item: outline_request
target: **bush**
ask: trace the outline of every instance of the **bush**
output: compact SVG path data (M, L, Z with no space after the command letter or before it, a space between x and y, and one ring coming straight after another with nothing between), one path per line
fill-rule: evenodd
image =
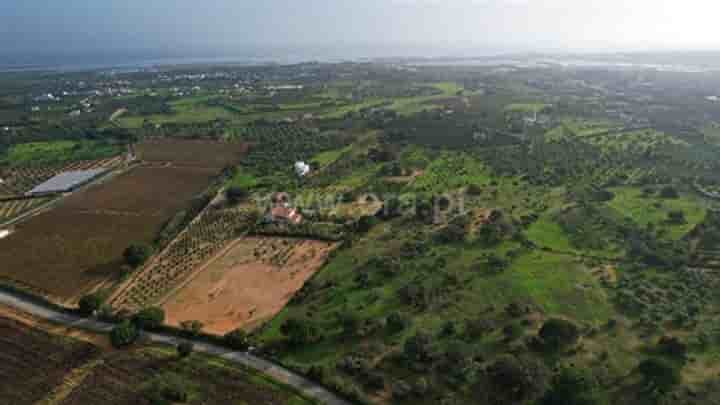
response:
M191 337L196 337L200 335L204 326L202 322L195 320L187 320L189 321L184 321L180 323L180 327L184 335Z
M177 352L179 357L181 358L185 358L191 355L194 350L194 344L190 342L182 342L184 343L180 343L177 347Z
M685 224L686 220L684 212L679 210L673 210L675 211L670 211L668 214L668 222L671 224Z
M244 351L248 349L249 345L248 336L246 332L242 329L236 329L224 335L223 340L227 346L234 350L240 351Z
M152 254L152 248L146 245L142 244L130 245L124 252L123 256L127 264L134 268L138 267L145 263L150 257Z
M238 203L248 198L249 194L245 189L238 187L233 186L227 189L225 193L228 200L233 204Z
M598 396L597 386L590 376L579 370L564 368L554 377L550 389L541 399L537 405L595 405L600 403Z
M648 388L660 393L665 393L681 382L681 377L679 368L668 362L660 359L652 358L639 363L638 370L643 376Z
M674 199L679 197L679 194L677 190L672 186L667 186L663 187L660 191L660 197L667 199Z
M542 396L546 391L548 387L550 379L550 372L542 362L531 358L519 358L507 355L501 357L487 369L487 374L494 389L493 396L499 399L501 398L510 403L522 403L536 399Z
M133 318L133 321L138 328L148 330L155 330L162 326L164 322L165 318L165 313L163 309L158 307L149 307L151 308L146 308L137 313Z
M99 294L94 293L83 296L80 300L78 305L80 313L85 316L89 316L93 314L100 309L104 301Z
M314 343L322 339L321 331L312 322L308 320L288 319L281 327L281 331L289 340L290 344L297 346Z
M405 316L398 312L396 312L389 315L386 321L386 325L388 329L391 333L398 333L404 330L410 326L411 322L409 318Z
M580 336L580 332L578 327L574 323L561 319L554 318L547 321L545 323L539 332L539 336L542 340L544 344L548 349L556 351L576 343Z
M139 331L135 325L127 320L114 327L111 332L110 337L112 345L117 348L121 348L126 347L132 345L136 341L139 336Z
M153 405L162 405L176 403L184 403L188 401L190 391L188 382L182 377L176 374L167 374L155 378L147 389L145 395L146 399Z

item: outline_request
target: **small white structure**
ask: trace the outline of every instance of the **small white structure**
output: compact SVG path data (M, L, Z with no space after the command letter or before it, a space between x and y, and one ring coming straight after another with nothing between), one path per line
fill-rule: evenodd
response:
M4 230L0 230L0 239L2 239L10 235L11 233L11 231L6 229L2 229Z
M296 174L300 177L305 177L310 171L310 166L304 162L300 161L295 163L294 167Z

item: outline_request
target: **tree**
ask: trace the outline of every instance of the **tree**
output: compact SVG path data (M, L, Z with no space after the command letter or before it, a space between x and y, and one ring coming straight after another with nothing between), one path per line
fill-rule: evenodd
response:
M180 327L184 334L191 337L197 337L201 333L204 326L202 322L195 320L187 320L189 321L184 321L180 323Z
M143 309L139 312L133 317L133 321L138 328L148 330L155 330L162 326L164 322L165 318L165 313L163 309L158 307L150 307Z
M580 336L579 328L573 323L562 319L554 318L546 321L540 330L539 335L546 347L552 350L556 351L576 343Z
M139 331L135 325L131 321L126 320L113 328L110 335L112 345L117 348L125 347L131 345L136 341L139 336Z
M321 339L321 334L319 329L314 324L307 320L289 319L281 326L281 331L289 340L292 345L298 346L316 342Z
M659 393L664 393L670 391L673 387L681 382L680 369L667 361L655 358L651 358L643 361L638 365L638 370L643 376L646 383L650 389Z
M419 331L418 333L408 339L407 340L404 345L404 354L409 359L417 361L428 361L432 355L431 350L431 340L430 336Z
M177 352L179 357L181 358L185 358L191 355L194 350L194 344L190 342L181 342L177 347Z
M246 332L242 329L238 328L224 335L223 340L227 346L234 350L241 351L247 350L249 346L248 336Z
M358 317L354 314L347 312L343 312L339 317L340 322L342 326L344 336L354 336L357 332L360 327L360 321Z
M541 397L546 391L548 387L550 379L550 372L542 362L532 358L520 358L509 355L502 356L487 368L487 373L494 389L494 397L506 403L521 403Z
M409 318L405 316L398 312L394 312L387 317L386 323L387 327L391 333L398 333L404 330L409 326L411 322Z
M680 210L675 210L668 212L668 222L672 224L685 224L686 220L684 212Z
M127 264L134 268L136 268L140 266L146 262L152 254L152 248L146 245L142 244L135 244L130 246L124 251L123 256Z
M597 385L589 375L583 371L571 368L563 368L558 374L553 377L551 387L539 401L537 405L595 405L599 404Z
M670 199L674 199L679 197L679 194L677 190L672 186L669 185L664 187L660 190L660 196L661 198Z
M232 186L227 189L225 193L227 198L231 203L235 204L242 201L246 199L249 195L248 191L240 187Z
M100 295L95 293L83 296L80 300L78 305L80 313L85 316L88 316L93 314L100 309L104 301Z

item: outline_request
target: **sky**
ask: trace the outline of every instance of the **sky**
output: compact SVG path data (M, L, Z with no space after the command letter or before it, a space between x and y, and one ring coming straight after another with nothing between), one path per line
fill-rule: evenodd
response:
M249 48L280 47L291 49L310 47L333 49L356 49L360 52L390 53L399 49L415 50L432 49L437 53L451 55L461 52L587 51L720 49L720 25L715 22L720 13L720 2L710 0L200 0L0 0L0 53L56 53L161 51L183 53L233 54Z

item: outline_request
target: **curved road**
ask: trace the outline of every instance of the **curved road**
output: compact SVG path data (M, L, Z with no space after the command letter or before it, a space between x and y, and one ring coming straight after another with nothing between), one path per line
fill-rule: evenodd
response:
M219 346L201 342L196 342L169 335L145 332L142 337L153 342L174 345L184 342L190 342L194 344L194 351L214 355L260 372L280 382L296 389L308 397L330 405L350 405L351 403L341 398L320 386L291 371L258 357L245 352L236 352ZM101 333L109 333L115 325L92 319L88 319L69 314L56 311L5 291L0 291L0 303L41 318L70 327Z

